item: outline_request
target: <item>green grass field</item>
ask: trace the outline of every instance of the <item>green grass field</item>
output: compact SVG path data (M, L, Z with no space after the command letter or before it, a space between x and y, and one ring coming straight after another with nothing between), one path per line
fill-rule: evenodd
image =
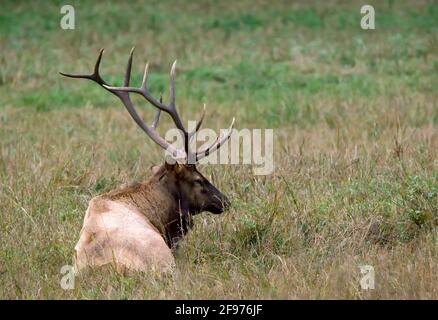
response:
M434 1L249 1L148 1L112 2L70 1L76 11L76 30L61 30L60 25L62 1L2 1L0 13L0 298L13 299L178 298L397 299L438 299L438 2ZM195 225L176 254L177 269L173 277L148 274L121 276L108 267L76 277L75 290L60 289L61 267L71 262L89 199L127 183L148 178L150 165L162 163L162 151L137 128L119 101L91 82L62 78L57 72L90 72L100 47L106 49L100 72L110 83L121 84L130 48L135 46L133 82L139 86L145 61L151 64L150 88L155 96L164 91L167 100L168 71L177 58L177 102L183 118L195 120L206 102L207 106L206 128L226 128L234 115L237 128L274 128L275 173L265 176L254 176L249 165L212 165L199 168L232 200L232 209L220 216L204 214L195 217ZM376 30L361 30L360 6L373 3L376 13ZM372 265L375 270L375 290L360 289L360 265ZM152 119L154 110L138 98L145 119ZM162 133L172 125L165 117L159 128Z

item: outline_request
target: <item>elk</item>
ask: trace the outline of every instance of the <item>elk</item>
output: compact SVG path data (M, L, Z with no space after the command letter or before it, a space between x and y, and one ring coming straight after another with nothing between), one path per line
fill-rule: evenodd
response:
M176 60L172 66L170 74L169 97L170 102L166 104L150 95L147 86L149 64L146 64L142 83L139 88L129 86L134 48L130 51L123 87L110 86L100 75L99 68L103 53L101 48L92 74L60 74L66 77L88 79L93 81L120 99L134 121L153 141L172 155L171 161L165 160L163 164L152 167L151 177L146 181L100 195L92 198L86 211L79 239L75 247L74 266L76 273L86 267L92 268L110 264L119 272L156 270L164 272L172 270L176 264L172 253L182 238L192 227L192 216L206 211L219 215L230 206L230 201L197 170L196 162L220 148L230 136L234 125L234 117L227 134L218 137L214 143L207 147L192 151L189 143L201 126L205 115L205 106L201 117L193 131L188 132L183 125L175 104L175 90ZM156 130L162 110L170 116L184 141L184 147L178 149L160 136ZM158 110L151 125L147 125L139 115L130 98L130 93L139 94Z

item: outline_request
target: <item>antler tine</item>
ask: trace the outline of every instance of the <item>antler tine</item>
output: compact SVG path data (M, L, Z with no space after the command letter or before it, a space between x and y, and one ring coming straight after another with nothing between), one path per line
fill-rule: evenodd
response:
M149 63L146 63L145 67L144 74L141 87L142 90L147 91L147 83L148 77ZM162 97L161 95L160 102L161 104L162 102Z
M101 77L99 73L99 69L103 53L104 53L104 49L102 47L99 52L92 74L70 74L62 72L59 72L61 75L72 78L80 78L92 80L102 86L106 84L106 83Z
M131 73L132 67L133 54L135 49L135 47L133 47L130 52L126 69L125 74L124 82L124 86L129 86Z
M176 109L175 100L175 87L176 69L176 65L177 61L176 59L172 65L170 74L169 97L169 107L173 109L174 110Z
M99 73L99 69L102 57L104 52L104 48L101 48L99 52L98 57L95 64L94 69L94 73L92 74L98 75L101 80Z
M154 120L151 126L154 130L155 129L157 128L161 113L161 110L158 109L155 116Z
M225 141L227 141L230 137L232 133L234 125L235 120L234 116L232 120L232 121L227 133L221 139L220 135L213 144L203 150L200 150L196 151L196 161L197 161L207 156L221 147Z
M183 125L180 117L176 109L175 99L175 88L176 70L176 66L177 60L175 60L171 68L170 74L169 93L169 104L168 108L170 112L169 113L171 116L177 128L181 131L184 138L184 140L185 150L188 155L190 153L189 146L189 140L188 136L189 134L188 132Z
M155 116L154 120L151 126L152 126L152 128L156 129L160 118L161 112L161 111L162 110L158 109ZM162 93L160 96L160 103L162 103Z
M206 105L204 102L202 114L200 119L197 123L195 129L191 131L188 135L188 139L190 140L194 135L197 131L198 132L201 126L205 116L206 112Z

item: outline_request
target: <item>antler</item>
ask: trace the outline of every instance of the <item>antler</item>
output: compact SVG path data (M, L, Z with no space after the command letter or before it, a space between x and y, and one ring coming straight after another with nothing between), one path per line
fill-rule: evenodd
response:
M208 147L204 149L196 151L196 162L203 158L207 156L221 147L225 141L226 141L230 138L234 124L235 120L233 116L232 122L228 131L223 137L218 136L218 137L214 143Z
M183 125L180 117L176 109L175 94L176 61L173 63L170 74L169 97L169 105L162 104L162 95L159 101L149 94L147 87L149 65L146 63L142 83L139 88L129 86L134 47L130 53L126 70L125 75L124 83L122 87L111 86L100 77L99 70L100 64L104 50L100 50L94 69L93 73L89 75L80 75L68 74L60 72L60 74L67 77L88 79L97 83L108 91L117 96L125 106L131 116L137 124L152 140L172 154L175 159L188 163L195 162L216 150L230 137L234 123L234 118L227 134L221 138L219 137L210 147L194 152L190 151L189 144L190 140L200 128L205 115L205 106L201 117L193 131L188 132ZM171 117L176 126L180 131L184 140L184 150L177 149L160 136L156 130L160 117L161 111L168 113ZM146 125L137 112L130 98L129 93L134 93L142 95L146 100L158 109L154 120L151 126Z

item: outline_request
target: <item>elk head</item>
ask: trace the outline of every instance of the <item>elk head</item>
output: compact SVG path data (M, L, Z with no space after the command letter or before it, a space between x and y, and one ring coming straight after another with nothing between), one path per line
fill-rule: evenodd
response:
M153 167L154 174L159 175L159 179L178 199L187 210L194 214L207 211L217 214L223 212L230 204L229 200L197 170L196 164L199 160L220 148L223 143L229 139L234 123L234 117L228 132L223 137L219 136L213 144L207 147L194 151L190 149L190 142L200 128L205 115L205 106L201 117L192 131L188 132L183 125L175 104L175 77L176 61L173 63L170 74L169 98L170 102L166 105L162 101L162 97L158 100L149 94L147 86L148 74L148 64L146 64L142 83L139 88L129 86L134 47L130 53L124 79L124 85L120 87L112 86L103 80L98 71L104 50L100 50L93 73L88 75L80 75L61 73L65 77L90 79L119 98L135 122L154 142L167 151L171 158L166 159L165 165ZM183 138L184 148L177 148L160 136L156 130L162 110L169 115ZM142 96L153 106L157 108L156 116L150 126L145 123L136 110L130 98L130 93L134 93Z
M156 166L152 168L153 172L172 194L176 195L175 198L180 199L182 203L180 205L191 213L196 214L204 211L208 211L215 214L220 214L229 207L230 203L227 197L223 194L198 171L195 165L185 165L177 163L173 164L166 163L162 166Z

